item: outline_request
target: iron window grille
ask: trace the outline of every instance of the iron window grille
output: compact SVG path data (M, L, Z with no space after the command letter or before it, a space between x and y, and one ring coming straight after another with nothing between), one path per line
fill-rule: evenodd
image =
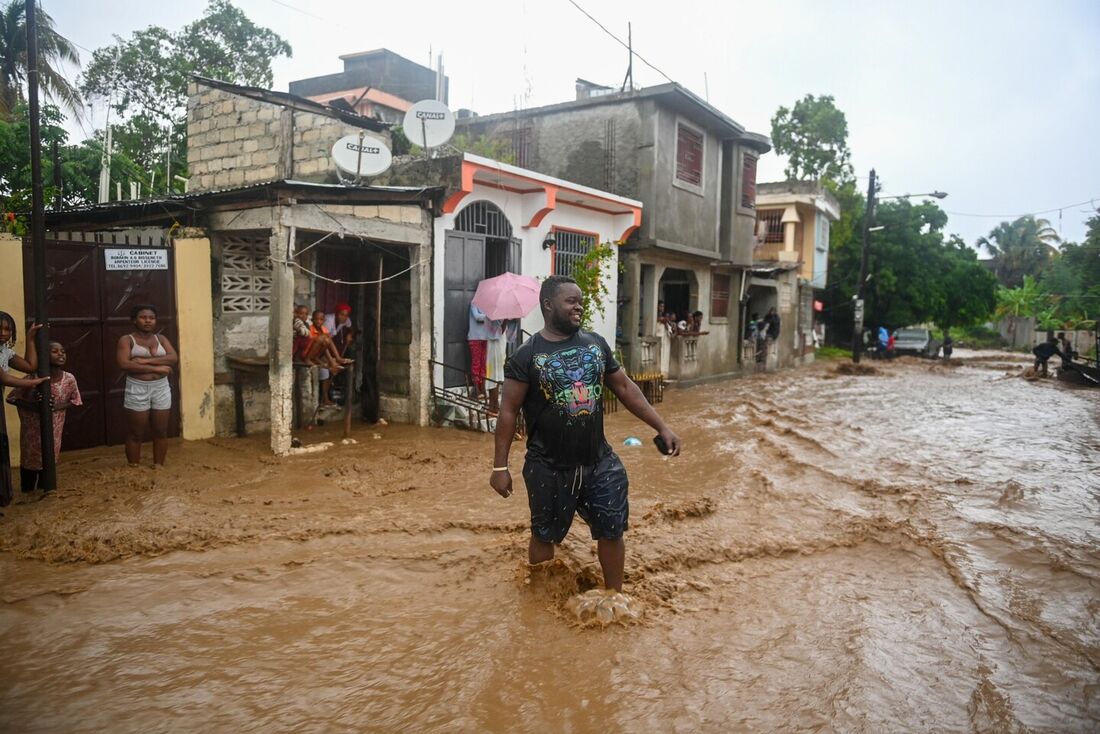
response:
M596 247L597 238L594 234L560 229L554 229L555 246L554 261L554 274L569 276L573 275L578 265L584 258L587 253Z
M758 222L765 222L767 227L764 243L780 243L784 242L784 236L782 219L783 215L783 209L777 209L773 210L764 210L758 211Z

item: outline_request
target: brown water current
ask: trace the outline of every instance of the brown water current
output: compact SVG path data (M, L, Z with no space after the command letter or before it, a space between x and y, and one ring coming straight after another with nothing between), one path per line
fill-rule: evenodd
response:
M624 411L608 417L608 432L632 478L626 590L643 609L638 622L580 626L568 600L600 583L594 547L579 519L551 565L526 568L527 506L522 492L504 501L487 487L491 437L455 430L391 426L359 429L356 444L281 460L266 454L264 437L175 444L166 471L126 469L120 449L66 453L60 469L63 488L41 502L23 499L0 516L0 731L417 731L687 732L702 731L1096 731L1100 726L1100 391L1017 377L1025 364L1012 354L957 352L950 365L906 359L855 374L837 372L837 363L667 393L662 412L688 446L680 459L664 460L649 445L650 431ZM644 448L622 448L629 435L643 437Z

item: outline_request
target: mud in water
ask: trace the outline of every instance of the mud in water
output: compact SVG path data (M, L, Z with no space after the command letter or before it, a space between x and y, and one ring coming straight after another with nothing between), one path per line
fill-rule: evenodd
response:
M120 449L66 453L59 468L63 488L44 500L23 497L0 516L0 731L715 731L1096 731L1100 722L1100 392L1005 377L1005 364L1019 373L1029 362L1010 354L955 351L960 364L910 360L874 364L877 375L838 375L836 363L668 393L661 410L687 443L684 457L666 461L649 447L618 449L632 480L625 600L604 596L594 546L579 520L551 564L526 565L527 507L522 491L505 501L486 487L493 443L486 434L392 426L359 428L356 444L340 444L337 430L313 432L306 443L335 442L327 451L279 459L266 455L263 437L173 445L165 471L125 468ZM613 446L643 429L623 410L606 421Z

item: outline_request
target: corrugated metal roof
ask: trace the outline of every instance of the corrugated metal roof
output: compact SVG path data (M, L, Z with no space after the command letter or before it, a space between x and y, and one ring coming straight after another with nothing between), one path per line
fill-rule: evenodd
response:
M431 202L433 210L438 210L444 193L444 187L386 186L349 186L293 180L279 180L234 187L145 199L118 201L59 211L46 211L46 225L51 229L116 222L184 218L190 223L213 207L253 202L273 202L286 195L367 205L383 204Z

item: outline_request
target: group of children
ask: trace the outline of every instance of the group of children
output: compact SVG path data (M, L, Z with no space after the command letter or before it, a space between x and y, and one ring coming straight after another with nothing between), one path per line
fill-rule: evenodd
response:
M39 366L34 336L42 326L37 323L28 329L23 357L14 352L18 334L15 318L0 310L0 386L13 388L5 399L17 408L20 420L20 475L22 492L31 492L38 488L43 469L42 447L39 412L42 399L49 399L53 412L53 447L56 460L60 452L67 407L81 405L82 401L75 377L64 369L67 359L65 347L54 340L49 345L50 376L46 377L34 376ZM0 411L0 507L8 505L13 497L11 477L10 454L4 410ZM26 377L17 377L9 372L10 368L24 373ZM49 382L48 392L41 386Z
M703 312L699 310L692 312L683 312L682 317L672 310L666 310L664 301L658 301L657 310L657 322L665 326L671 335L682 334L690 335L703 333Z
M354 337L354 330L350 319L351 307L347 304L337 304L334 314L326 316L324 310L315 310L310 314L308 306L296 304L294 308L293 331L293 358L296 363L320 367L322 384L321 403L329 406L333 403L329 389L330 379L343 371L353 360L347 357Z

